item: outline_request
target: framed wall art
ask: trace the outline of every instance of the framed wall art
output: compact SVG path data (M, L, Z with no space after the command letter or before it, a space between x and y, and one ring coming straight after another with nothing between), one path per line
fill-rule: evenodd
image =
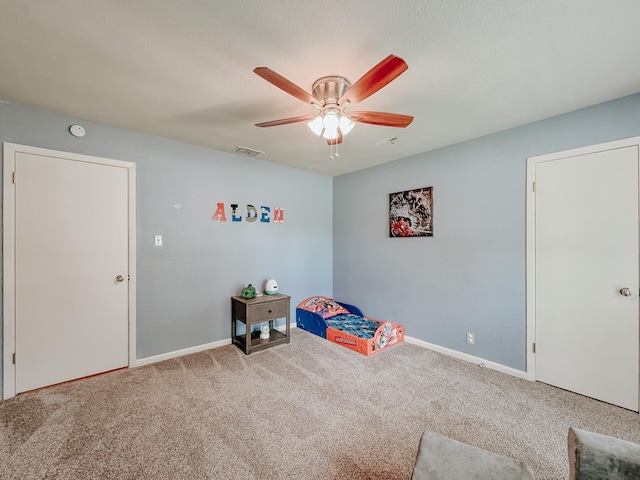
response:
M426 237L433 236L433 187L426 187L394 193L389 194L389 237Z

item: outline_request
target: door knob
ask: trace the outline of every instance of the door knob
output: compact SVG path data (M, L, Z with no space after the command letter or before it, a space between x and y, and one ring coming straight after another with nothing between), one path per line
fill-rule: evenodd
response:
M119 275L116 277L116 281L118 282L122 282L124 279L125 278L121 275Z
M627 297L632 295L632 293L631 289L625 287L625 288L620 289L620 294Z

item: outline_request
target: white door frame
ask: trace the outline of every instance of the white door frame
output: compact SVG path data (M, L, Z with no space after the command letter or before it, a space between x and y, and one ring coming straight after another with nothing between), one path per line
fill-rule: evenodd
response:
M526 187L526 340L526 364L527 380L536 381L535 368L535 356L533 348L536 336L535 325L536 314L535 307L536 294L535 289L536 274L535 269L535 253L536 249L535 240L536 236L535 225L535 197L534 186L536 165L540 163L570 157L586 155L602 151L622 148L636 145L640 145L640 136L568 150L527 158Z
M114 160L41 148L3 142L3 253L3 361L3 400L16 396L16 369L12 359L15 349L15 244L15 190L13 182L13 174L15 170L15 160L17 153L23 153L60 158L77 161L126 168L128 173L128 228L129 232L128 243L129 253L128 262L129 274L128 291L129 299L128 312L129 336L128 355L128 366L133 368L136 364L136 203L136 192L135 163Z

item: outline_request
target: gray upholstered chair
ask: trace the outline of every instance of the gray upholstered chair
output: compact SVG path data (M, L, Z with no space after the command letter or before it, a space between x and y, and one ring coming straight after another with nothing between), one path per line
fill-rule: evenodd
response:
M531 468L522 462L453 440L435 433L427 431L422 435L412 477L413 480L479 480L514 479L534 480L535 476ZM640 444L633 443L616 438L571 427L568 432L569 480L640 480Z
M575 428L570 428L568 435L568 447L570 474L570 480L594 480L598 479L617 480L640 479L640 445L620 439Z
M422 434L418 453L413 472L412 480L488 480L507 479L520 480L534 480L535 476L531 468L522 462L453 440L435 433L427 431Z

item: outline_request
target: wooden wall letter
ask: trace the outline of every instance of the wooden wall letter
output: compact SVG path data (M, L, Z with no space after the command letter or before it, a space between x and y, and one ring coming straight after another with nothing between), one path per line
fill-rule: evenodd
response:
M247 204L247 212L246 221L248 222L252 222L256 221L258 216L257 209L252 205Z
M218 220L222 222L226 222L227 221L225 213L224 203L220 202L217 203L217 208L215 214L212 216L212 220Z
M232 216L232 222L240 222L242 221L242 217L240 217L236 216L238 205L239 204L231 204Z
M284 209L282 208L275 207L274 210L274 223L284 223Z
M261 211L262 213L261 218L261 222L265 223L269 223L270 221L269 213L270 213L271 208L267 206L261 206Z

